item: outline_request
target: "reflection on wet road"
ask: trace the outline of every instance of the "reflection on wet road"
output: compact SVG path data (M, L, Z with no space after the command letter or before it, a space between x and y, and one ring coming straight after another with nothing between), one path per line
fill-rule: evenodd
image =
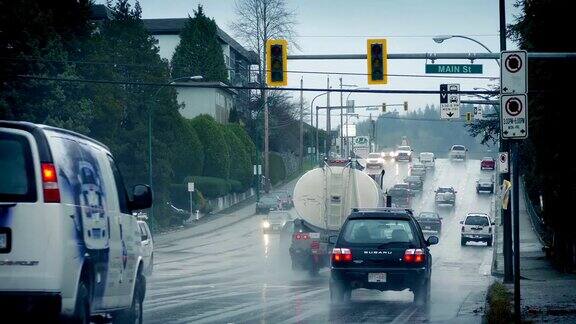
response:
M434 189L440 185L454 186L458 192L456 207L437 210L443 218L443 227L439 244L432 247L433 264L431 302L426 306L417 306L412 303L412 293L408 291L396 292L382 292L362 290L354 290L351 303L344 306L330 307L327 269L323 269L317 277L311 278L305 273L292 272L287 247L279 247L279 236L275 234L263 235L261 229L261 217L255 216L204 235L188 237L159 244L155 253L155 273L148 281L145 309L145 323L226 323L261 322L265 323L326 322L342 323L359 322L481 322L477 307L483 305L483 290L490 282L490 268L492 249L481 243L471 243L465 247L460 246L460 221L467 212L491 212L491 195L477 195L475 189L475 181L480 173L478 160L456 163L438 158L435 171L428 173L423 191L412 200L415 213L434 210ZM407 175L409 163L387 162L385 184L389 186L401 181ZM255 209L252 204L237 213L251 213Z

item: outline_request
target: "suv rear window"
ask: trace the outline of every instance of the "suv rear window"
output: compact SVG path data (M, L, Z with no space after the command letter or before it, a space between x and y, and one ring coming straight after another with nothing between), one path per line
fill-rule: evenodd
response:
M488 218L484 216L468 216L465 221L465 225L482 226L487 226L489 225Z
M0 202L35 202L37 199L34 170L31 151L29 143L25 136L0 132L0 162Z
M415 236L409 221L405 220L387 219L353 219L348 221L347 225L343 231L343 238L345 242L352 244L386 244L390 243L405 244L413 244L415 241Z

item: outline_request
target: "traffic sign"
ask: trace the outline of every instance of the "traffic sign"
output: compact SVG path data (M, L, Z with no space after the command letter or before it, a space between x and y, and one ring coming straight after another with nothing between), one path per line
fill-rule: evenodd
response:
M480 64L426 64L425 69L426 74L483 74L483 66Z
M475 106L474 109L474 119L479 120L483 120L483 111L482 107Z
M188 185L188 191L190 192L194 192L195 190L194 182L189 182Z
M498 171L501 173L508 173L509 171L509 167L508 152L500 152L498 158Z
M441 119L460 119L460 94L450 92L457 92L461 89L459 84L440 84L440 101Z
M528 112L527 99L525 94L519 94L517 95L501 95L501 117L500 121L501 135L501 139L524 139L528 137Z
M528 87L528 68L527 51L505 51L501 53L501 94L523 94L527 93Z

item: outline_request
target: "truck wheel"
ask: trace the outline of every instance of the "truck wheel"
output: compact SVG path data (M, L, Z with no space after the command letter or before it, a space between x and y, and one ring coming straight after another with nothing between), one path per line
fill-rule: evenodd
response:
M463 238L461 238L461 246L465 246L467 242L467 240Z
M414 294L414 303L418 304L419 305L423 305L428 303L430 299L430 284L431 280L427 279L425 282L415 289Z
M113 323L124 324L143 324L143 304L145 289L145 280L139 272L136 281L134 288L133 299L130 308L119 312L114 316Z
M491 247L492 245L493 239L491 238L486 241L488 247Z
M78 288L76 303L75 309L73 317L65 321L66 323L83 324L90 324L90 304L89 291L87 286L85 282L80 282Z

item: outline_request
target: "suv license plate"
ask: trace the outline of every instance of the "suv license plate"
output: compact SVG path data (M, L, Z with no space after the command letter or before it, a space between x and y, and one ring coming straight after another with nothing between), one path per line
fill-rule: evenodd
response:
M369 273L368 276L368 282L376 282L374 283L386 282L387 276L387 274L385 273Z
M0 233L0 249L6 249L7 247L7 234L5 233Z

